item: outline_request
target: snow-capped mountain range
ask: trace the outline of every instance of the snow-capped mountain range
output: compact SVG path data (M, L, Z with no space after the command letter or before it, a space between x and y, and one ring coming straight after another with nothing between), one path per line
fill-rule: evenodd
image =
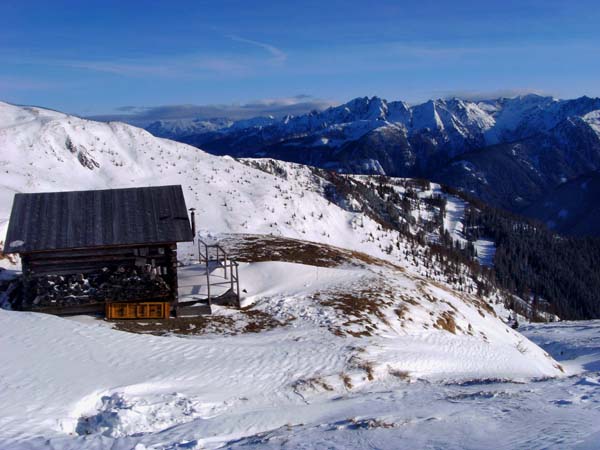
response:
M215 154L248 157L268 157L317 166L347 173L378 174L420 177L442 182L478 196L487 202L518 212L528 211L543 196L564 182L600 168L600 99L583 97L569 101L531 94L518 97L479 101L470 101L458 99L434 100L415 105L373 97L358 98L339 106L295 117L287 116L280 119L262 118L219 126L216 120L211 130L187 128L179 134L170 124L153 124L150 130L158 136L166 136L204 149Z
M339 106L298 116L286 116L278 120L272 117L263 117L235 122L217 119L207 121L190 120L183 127L181 121L158 121L146 127L157 136L182 138L195 134L217 132L222 135L241 133L238 138L242 144L250 135L257 139L255 146L266 146L277 143L285 145L287 140L303 138L303 145L338 147L357 139L374 130L389 128L402 130L407 139L418 135L429 135L431 142L445 150L453 150L452 154L459 154L474 148L522 139L541 132L547 132L565 120L579 117L599 134L598 117L600 110L600 100L584 97L573 100L561 100L531 94L518 97L479 101L469 101L456 98L447 100L437 99L413 106L401 101L389 102L378 97L357 98Z

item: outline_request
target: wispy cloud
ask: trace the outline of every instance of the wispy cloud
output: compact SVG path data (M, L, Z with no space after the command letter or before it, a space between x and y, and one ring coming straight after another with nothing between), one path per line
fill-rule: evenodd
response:
M121 121L140 126L145 126L150 123L159 120L204 119L217 118L227 118L233 120L237 120L261 116L271 115L277 117L281 117L288 114L293 115L303 114L313 110L321 110L333 105L333 102L317 98L304 94L282 98L260 99L245 103L196 105L191 104L179 105L145 106L135 106L127 105L116 108L117 113L93 116L89 118L104 121Z
M130 76L174 76L177 72L173 66L133 60L96 61L76 60L68 60L64 61L58 60L51 64L60 66L114 74Z
M127 58L95 59L75 58L71 59L46 57L21 56L18 52L9 53L3 51L2 59L6 63L16 65L22 64L71 68L131 77L191 78L198 78L214 76L243 76L261 73L265 64L281 66L288 58L285 52L270 44L245 38L235 35L224 35L223 39L243 43L265 51L260 53L231 48L218 53L212 52L204 52L181 54L175 56L167 55L138 58Z
M125 76L140 77L150 76L168 78L186 78L203 77L213 75L230 75L237 76L249 74L252 66L248 61L244 62L227 57L206 57L194 55L186 55L176 58L169 58L137 59L106 61L88 61L82 60L60 61L53 61L54 65L114 74Z
M486 100L501 98L511 98L523 95L534 94L544 96L556 96L552 93L534 88L508 88L504 89L476 90L456 90L434 91L433 94L437 97L448 99L453 98L459 98L465 100L475 101Z
M27 90L45 90L55 88L60 84L41 80L37 80L25 78L11 77L0 76L0 91Z
M239 36L235 35L228 35L227 37L234 41L249 44L261 48L265 50L272 56L271 60L275 63L282 64L287 60L287 54L280 49L270 44L265 43L249 39L243 38Z

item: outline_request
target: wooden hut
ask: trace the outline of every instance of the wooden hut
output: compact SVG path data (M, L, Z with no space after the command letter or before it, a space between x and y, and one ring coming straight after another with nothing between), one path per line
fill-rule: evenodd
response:
M18 253L21 257L23 274L23 293L15 308L62 315L106 312L107 318L168 318L177 303L177 243L194 240L181 185L117 189L43 193L15 194L4 254Z

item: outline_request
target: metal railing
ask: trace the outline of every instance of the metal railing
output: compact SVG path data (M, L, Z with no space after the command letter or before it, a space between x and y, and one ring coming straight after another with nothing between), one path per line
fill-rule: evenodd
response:
M229 286L229 290L225 294L231 293L235 298L236 306L240 308L239 269L239 264L234 259L230 258L225 250L219 244L209 244L198 238L198 251L200 264L206 266L206 273L208 297L208 304L212 307L211 287L222 286ZM225 281L217 281L211 280L210 274L214 271L223 268L223 277Z

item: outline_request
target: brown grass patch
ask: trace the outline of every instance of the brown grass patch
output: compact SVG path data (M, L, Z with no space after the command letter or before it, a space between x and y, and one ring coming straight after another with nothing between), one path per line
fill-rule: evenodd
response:
M210 315L194 317L181 317L164 320L122 320L112 321L114 329L122 331L140 334L150 334L159 336L168 335L202 335L212 333L233 335L247 333L257 333L288 325L294 318L284 321L279 321L269 314L258 310L244 309L234 316L226 316Z
M406 381L410 380L410 373L407 371L396 369L394 369L388 368L388 373L393 376L402 380Z
M381 298L382 293L375 290L363 290L357 289L356 291L340 292L341 291L324 292L320 295L315 295L313 298L318 301L321 305L332 308L348 318L342 325L342 327L331 327L336 335L344 334L356 337L370 336L379 328L373 319L376 318L386 325L390 325L383 312L383 308L392 304L391 300L386 301ZM352 330L352 327L361 328Z
M343 334L348 335L359 338L362 337L368 337L372 336L371 332L370 332L366 330L360 331L356 331L345 329L344 330L338 329L342 336Z
M329 306L334 308L348 316L354 316L359 317L365 314L371 314L379 317L383 317L381 310L381 306L371 297L367 296L368 292L366 291L353 293L347 292L332 293L332 298L321 300L321 304L325 306Z
M4 241L0 240L0 260L6 260L10 262L12 264L17 264L18 260L18 259L17 255L13 254L4 254Z
M373 381L374 379L374 373L375 369L373 363L369 361L361 360L356 358L352 358L353 366L354 367L358 369L362 370L367 373L366 374L369 381Z
M191 317L171 318L167 320L112 320L113 328L122 331L140 334L150 334L159 336L168 334L187 335L199 335L211 332L221 332L225 334L234 328L234 321L231 317L217 316L201 316L197 317Z
M418 301L411 297L406 295L400 295L400 298L405 302L414 306L419 306L420 304Z
M314 377L307 379L300 379L293 383L292 387L296 390L300 389L304 390L308 389L317 390L334 391L333 387L326 382L320 377Z
M289 262L324 267L336 267L342 265L352 265L356 266L375 265L393 268L404 272L403 268L381 259L359 252L314 242L269 235L234 234L225 236L219 243L234 258L241 262L253 262L276 261Z
M453 311L444 311L440 316L436 322L435 327L439 329L443 329L453 334L456 334L456 330L457 326L453 316Z
M262 311L249 309L241 309L241 313L245 315L245 319L249 321L242 331L244 333L256 333L287 325L295 319L291 318L283 322L276 319L269 314Z
M346 389L350 390L354 387L353 386L351 379L349 375L345 373L342 373L340 376L343 382Z
M397 308L394 311L396 314L399 320L404 320L408 311L408 308L404 305L402 305Z

